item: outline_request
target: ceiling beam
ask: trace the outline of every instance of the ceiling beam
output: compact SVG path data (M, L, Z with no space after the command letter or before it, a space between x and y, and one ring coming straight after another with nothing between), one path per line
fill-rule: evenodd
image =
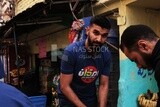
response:
M59 4L66 3L77 2L77 0L63 0L54 1L50 0L52 1L52 4ZM86 2L88 0L78 0L80 2ZM94 0L95 1L97 0ZM92 1L93 1L93 0L92 0Z

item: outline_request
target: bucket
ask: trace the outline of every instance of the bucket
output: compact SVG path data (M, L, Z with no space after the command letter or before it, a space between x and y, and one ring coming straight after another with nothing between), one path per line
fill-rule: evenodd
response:
M33 104L34 106L35 107L46 107L46 101L47 99L46 95L41 95L39 96L33 96L29 97L29 98Z

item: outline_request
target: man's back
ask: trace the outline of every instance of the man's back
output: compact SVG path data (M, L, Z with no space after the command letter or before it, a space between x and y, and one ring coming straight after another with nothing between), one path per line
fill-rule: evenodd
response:
M26 95L21 92L17 89L16 88L2 82L0 82L0 103L1 107L33 107L32 103L31 102Z

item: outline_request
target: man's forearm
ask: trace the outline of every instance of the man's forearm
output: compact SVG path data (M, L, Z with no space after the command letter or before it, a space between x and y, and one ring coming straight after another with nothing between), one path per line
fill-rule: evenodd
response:
M77 107L86 107L80 100L70 87L66 87L62 89L61 89L64 95Z
M99 89L98 93L99 92L98 96L99 94L99 107L107 107L107 98L108 92L108 88L103 86L100 86Z

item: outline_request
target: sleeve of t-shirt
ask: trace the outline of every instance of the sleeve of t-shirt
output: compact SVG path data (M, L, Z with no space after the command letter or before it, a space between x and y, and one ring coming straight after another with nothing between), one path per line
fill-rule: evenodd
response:
M61 73L68 74L72 74L74 69L75 61L74 55L73 51L65 49L61 60Z
M108 53L103 53L104 66L102 70L102 73L100 74L104 75L109 76L110 74L112 62L111 61L112 56L110 52L108 50Z

